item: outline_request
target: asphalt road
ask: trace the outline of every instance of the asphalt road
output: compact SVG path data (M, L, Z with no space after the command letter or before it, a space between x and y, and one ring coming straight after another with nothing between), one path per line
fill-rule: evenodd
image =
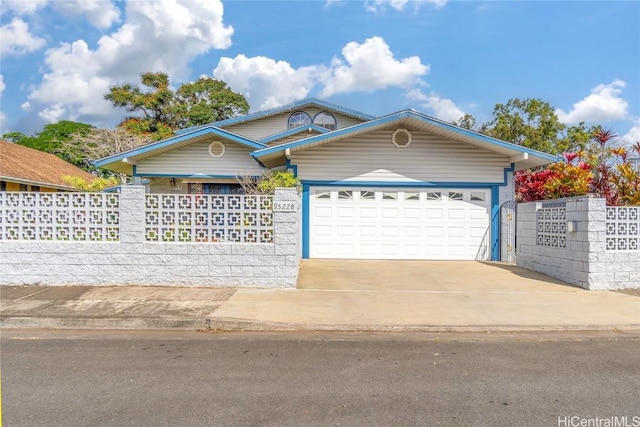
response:
M1 341L2 406L4 427L67 426L487 426L571 426L588 419L616 417L628 426L640 426L640 333L504 334L247 334L232 334L157 332L4 332Z

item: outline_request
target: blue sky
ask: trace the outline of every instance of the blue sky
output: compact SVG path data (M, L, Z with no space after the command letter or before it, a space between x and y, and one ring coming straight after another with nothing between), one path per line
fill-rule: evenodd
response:
M496 103L505 103L510 98L541 98L555 107L561 120L571 125L581 121L613 128L626 144L640 139L640 2L636 1L494 1L401 0L259 1L173 0L3 0L1 6L0 53L0 132L19 131L29 134L38 132L44 124L67 119L113 128L125 114L101 98L111 85L138 82L143 71L165 71L175 87L204 75L218 77L246 96L254 112L308 97L316 97L378 116L409 108L449 121L471 112L480 122L488 120Z

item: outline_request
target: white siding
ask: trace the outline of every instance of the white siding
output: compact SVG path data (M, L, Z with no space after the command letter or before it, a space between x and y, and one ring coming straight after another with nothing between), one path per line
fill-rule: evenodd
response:
M305 108L298 110L279 114L274 116L242 123L235 125L225 126L224 129L242 136L256 140L258 140L288 130L288 118L296 111L303 111L309 114L313 118L318 113L322 111L327 111L333 114L336 119L338 129L347 127L364 122L361 120L327 110L315 108ZM301 134L296 139L301 138L306 134Z
M484 182L501 183L504 179L504 168L510 166L509 158L466 144L449 140L427 133L414 131L411 145L406 148L396 148L391 141L392 130L382 130L300 152L293 152L291 162L298 166L298 177L303 180L387 181L392 182Z
M290 136L273 141L268 143L269 146L273 146L280 145L291 142L301 139L306 138L313 136L319 135L320 133L316 131L312 131L310 132L303 132Z
M212 157L208 152L209 142L203 142L190 145L139 161L136 169L137 173L142 175L146 174L191 175L203 174L208 175L232 175L261 174L265 170L250 156L251 148L224 140L225 154L219 158Z

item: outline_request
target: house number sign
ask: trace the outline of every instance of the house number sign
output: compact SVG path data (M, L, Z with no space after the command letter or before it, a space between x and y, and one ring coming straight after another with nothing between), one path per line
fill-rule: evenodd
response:
M297 209L297 202L293 201L275 202L274 200L273 205L273 212L295 212Z

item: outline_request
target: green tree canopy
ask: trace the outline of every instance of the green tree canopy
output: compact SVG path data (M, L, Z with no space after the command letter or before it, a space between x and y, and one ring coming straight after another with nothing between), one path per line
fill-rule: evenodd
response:
M65 143L71 140L75 135L88 133L92 129L92 125L72 121L64 120L59 122L45 125L42 131L32 136L28 136L18 132L13 132L2 135L2 138L30 148L54 154L66 161L79 167L83 167L83 163L82 159L78 157L77 151L67 146Z
M134 114L126 118L120 125L128 130L137 134L150 134L155 141L171 135L173 130L205 124L245 114L249 111L249 105L243 95L234 92L222 81L207 77L203 77L194 82L184 84L174 92L169 86L169 78L167 74L162 72L146 72L141 75L142 90L139 86L128 84L111 87L108 93L104 95L105 99L111 101L114 107L124 108L129 112Z
M581 123L575 126L568 126L561 122L550 104L540 99L524 99L512 98L505 104L496 104L493 111L491 120L480 125L472 115L467 114L453 124L468 129L480 132L493 137L529 148L554 154L558 153L583 150L589 142L594 132L601 128L597 126L588 127Z

